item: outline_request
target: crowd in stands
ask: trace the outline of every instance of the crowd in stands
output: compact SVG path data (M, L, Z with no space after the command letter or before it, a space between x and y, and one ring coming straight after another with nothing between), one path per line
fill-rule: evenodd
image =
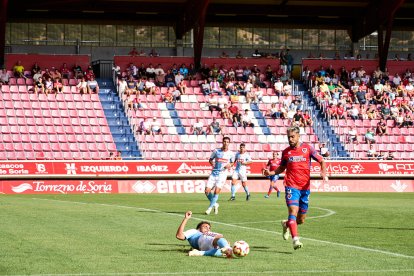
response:
M309 83L311 93L328 120L351 120L355 122L357 120L371 120L376 122L376 125L366 130L366 132L363 136L362 141L370 145L376 143L376 137L389 135L390 129L395 127L402 128L411 128L413 125L414 113L414 77L409 68L400 74L392 76L386 70L382 71L379 67L374 72L366 72L363 66L357 68L353 68L349 71L343 66L338 73L331 66L327 68L321 67L312 71L308 68L304 68L302 78ZM361 141L355 128L351 127L348 134L348 142L353 143L358 143ZM367 152L368 158L383 158L383 153L377 155L371 152Z
M37 94L51 94L62 93L63 86L71 84L77 86L77 91L81 94L90 94L99 92L99 85L95 78L95 74L91 65L83 71L80 65L75 64L72 69L69 69L67 64L63 63L60 69L56 67L46 68L42 69L36 61L30 70L26 70L21 63L21 61L17 61L14 67L9 71L5 69L0 70L0 86L4 84L6 85L13 84L26 84L30 86L29 90ZM15 79L23 81L21 83L17 83ZM14 83L10 83L13 79ZM73 84L68 82L73 81Z

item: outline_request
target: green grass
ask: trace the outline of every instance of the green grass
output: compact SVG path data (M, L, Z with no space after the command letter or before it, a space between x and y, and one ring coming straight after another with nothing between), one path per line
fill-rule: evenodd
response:
M246 202L240 192L235 202L228 202L228 194L220 195L220 214L207 216L203 214L208 204L203 194L167 194L145 195L132 194L116 195L0 195L0 275L13 275L69 274L74 275L228 275L281 275L285 274L364 275L414 275L414 194L386 193L312 193L311 206L306 223L298 227L305 248L293 251L291 241L282 241L279 222L287 216L284 200L273 197L264 199L262 194L253 194L251 201ZM186 210L193 210L193 218L186 227L193 227L201 220L209 219L212 223L213 230L224 234L230 241L245 240L250 244L251 250L249 256L239 259L230 259L207 257L189 257L185 254L190 248L186 242L175 239L176 230Z

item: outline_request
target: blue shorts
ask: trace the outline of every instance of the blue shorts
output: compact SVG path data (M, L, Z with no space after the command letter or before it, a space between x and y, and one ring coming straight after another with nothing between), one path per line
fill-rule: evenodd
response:
M275 182L279 179L279 175L273 175L265 177L269 179L270 179L271 182Z
M290 187L285 187L285 198L287 207L292 206L299 206L299 214L306 214L308 209L310 190L300 190Z

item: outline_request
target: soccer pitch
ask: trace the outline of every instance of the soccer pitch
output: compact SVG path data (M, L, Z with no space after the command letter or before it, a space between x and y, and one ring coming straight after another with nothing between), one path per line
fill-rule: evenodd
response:
M220 211L218 215L203 215L208 205L204 194L123 194L119 195L99 194L75 195L0 195L1 216L0 241L0 275L301 275L305 274L324 275L414 275L414 193L358 193L312 193L310 201L310 208L306 223L298 228L304 248L294 252L291 242L282 240L280 221L288 216L283 198L276 198L275 192L270 199L263 198L263 194L252 194L252 199L246 203L244 193L238 193L236 201L228 202L229 194L222 194L219 199ZM231 259L208 257L189 257L185 254L190 248L187 242L179 241L174 236L186 210L193 210L193 217L186 226L191 229L201 220L211 221L213 231L223 233L229 241L244 240L250 244L251 252L246 258Z

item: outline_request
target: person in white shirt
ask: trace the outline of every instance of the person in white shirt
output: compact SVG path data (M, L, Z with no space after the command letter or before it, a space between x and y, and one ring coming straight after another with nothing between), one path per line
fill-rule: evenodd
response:
M254 127L254 125L252 121L253 118L252 115L248 109L245 109L245 111L242 115L241 119L243 127L246 128L248 126L250 127Z
M283 88L283 83L280 79L279 77L275 83L274 82L274 87L276 95L278 95L278 96L282 94Z
M283 95L288 96L290 96L292 93L292 87L289 82L290 81L286 81L284 86L283 87Z
M151 132L153 135L156 134L161 134L161 125L159 121L158 122L156 117L153 117L153 121L151 123Z

